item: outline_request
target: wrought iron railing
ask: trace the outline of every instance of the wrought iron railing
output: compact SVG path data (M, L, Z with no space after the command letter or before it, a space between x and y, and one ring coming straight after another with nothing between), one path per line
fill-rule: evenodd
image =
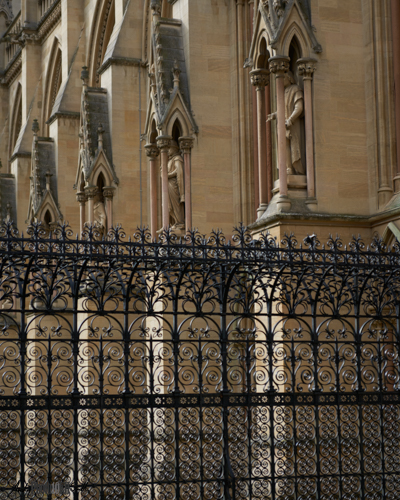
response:
M35 225L24 238L8 222L0 231L0 498L15 499L36 498L33 486L67 484L73 498L196 500L207 499L293 500L392 499L400 498L400 355L400 250L397 244L389 250L376 238L368 248L357 238L347 246L332 237L323 248L314 235L307 237L301 247L291 235L280 244L267 235L255 240L241 227L228 242L219 231L206 238L194 231L181 240L166 232L156 243L144 229L127 241L120 227L112 230L105 241L91 227L77 240L65 225L50 235Z

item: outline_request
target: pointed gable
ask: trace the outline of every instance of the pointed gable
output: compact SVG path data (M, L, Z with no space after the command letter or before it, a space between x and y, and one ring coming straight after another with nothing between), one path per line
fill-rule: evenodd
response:
M51 216L51 222L55 223L62 220L62 215L59 208L58 201L57 175L55 159L55 149L54 140L50 138L42 137L37 136L38 127L36 119L34 122L34 136L32 146L31 188L29 204L28 219L28 223L35 220L44 222L47 211Z
M151 86L154 90L152 94L152 107L157 119L157 124L160 129L168 126L171 117L176 112L180 115L181 121L185 122L187 134L199 132L191 110L189 84L184 52L181 21L173 19L161 19L155 24L152 42L154 63L150 69L149 75L151 82Z
M308 44L315 53L320 53L322 49L321 45L317 41L311 19L311 8L309 0L261 0L259 8L259 15L257 16L258 28L255 29L251 46L250 55L250 60L254 59L254 52L256 49L256 39L259 33L260 21L260 16L263 19L270 43L270 47L276 50L280 53L285 53L282 47L287 31L293 23L297 25L299 32L303 33L308 39Z
M101 164L106 179L110 185L119 183L112 161L112 148L108 107L107 90L100 88L94 88L86 86L86 78L83 78L84 82L81 104L80 156L76 182L74 188L76 189L79 184L82 177L88 185L93 184L93 176Z

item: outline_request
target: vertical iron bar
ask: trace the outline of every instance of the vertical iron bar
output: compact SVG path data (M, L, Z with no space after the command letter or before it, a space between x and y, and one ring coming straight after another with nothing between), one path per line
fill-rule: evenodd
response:
M129 500L130 496L129 487L130 489L130 441L129 437L130 435L129 431L130 423L130 400L129 396L131 392L129 385L129 362L130 346L129 323L129 299L130 295L129 286L129 282L127 282L125 293L123 309L124 319L123 344L124 354L124 377L125 381L123 393L123 397L125 420L125 489L126 487L125 495L125 499Z
M175 448L176 484L176 500L180 500L180 454L179 437L180 433L179 428L180 394L181 392L179 388L179 343L178 320L179 287L177 286L172 298L173 312L173 319L172 336L173 348L174 370L174 387L173 391L174 401L175 425Z

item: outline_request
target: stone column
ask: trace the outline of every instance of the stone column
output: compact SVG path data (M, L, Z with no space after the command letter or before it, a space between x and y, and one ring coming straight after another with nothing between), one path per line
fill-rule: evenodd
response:
M187 231L192 228L192 212L191 189L191 151L195 140L191 137L180 137L179 140L179 144L184 156L184 167L185 201L185 230Z
M156 239L157 235L157 174L157 159L160 152L156 144L146 144L145 147L146 154L149 159L150 169L150 228L152 239Z
M172 138L171 136L166 135L162 135L157 137L157 145L161 152L161 163L162 185L162 225L163 229L169 227L169 205L168 182L168 152Z
M266 157L267 173L268 199L268 203L270 202L272 197L273 183L273 177L272 154L272 143L271 122L267 120L271 112L270 89L270 85L265 86L265 108L266 114L265 118L266 122Z
M313 119L312 96L312 84L313 74L316 69L317 60L310 58L303 58L298 60L298 66L299 74L303 76L304 86L304 104L305 126L306 156L307 191L307 199L306 203L311 210L315 210L317 207L315 196L315 173L314 162Z
M107 226L106 230L107 234L108 232L113 226L113 199L115 188L111 186L105 186L107 187L103 187L103 194L105 201L105 207L107 218Z
M267 159L266 136L266 118L265 95L265 88L269 83L269 70L261 69L257 69L250 72L251 83L255 86L257 98L257 123L258 145L258 173L259 195L259 206L257 210L257 214L258 218L264 213L268 205L268 190L273 187L268 185Z
M394 180L394 187L395 193L400 193L400 4L399 0L391 0L392 38L393 36L393 62L394 76L395 98L396 131L397 155L397 163L396 174Z
M285 74L289 69L289 64L290 58L283 56L275 56L269 59L269 63L270 71L276 75L277 118L278 146L279 184L279 193L278 206L283 211L289 210L291 205L290 201L287 195L288 191L287 182L286 151L286 137L285 114L285 99L284 78Z
M85 219L86 205L87 197L85 193L86 192L79 191L77 194L77 201L79 202L80 208L80 233L82 233L84 229Z
M88 212L87 216L89 224L93 224L94 220L94 197L96 196L97 192L97 187L92 185L88 185L90 186L85 186L85 193L87 197L88 203Z

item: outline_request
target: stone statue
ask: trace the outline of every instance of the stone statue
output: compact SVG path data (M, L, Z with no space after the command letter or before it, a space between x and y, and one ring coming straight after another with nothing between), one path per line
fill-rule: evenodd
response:
M97 193L94 199L94 207L93 211L94 221L94 225L103 237L104 233L105 235L107 218L104 203L103 203L101 194Z
M285 115L286 137L286 157L287 173L290 175L305 175L305 167L302 163L301 158L301 123L300 118L304 109L304 95L303 91L296 83L292 72L288 71L284 76L285 98ZM277 112L268 116L268 121L277 118Z
M172 140L169 150L168 175L169 212L170 218L172 228L180 228L184 227L185 220L184 205L185 200L184 187L184 179L183 160L179 152L179 148L177 142Z

